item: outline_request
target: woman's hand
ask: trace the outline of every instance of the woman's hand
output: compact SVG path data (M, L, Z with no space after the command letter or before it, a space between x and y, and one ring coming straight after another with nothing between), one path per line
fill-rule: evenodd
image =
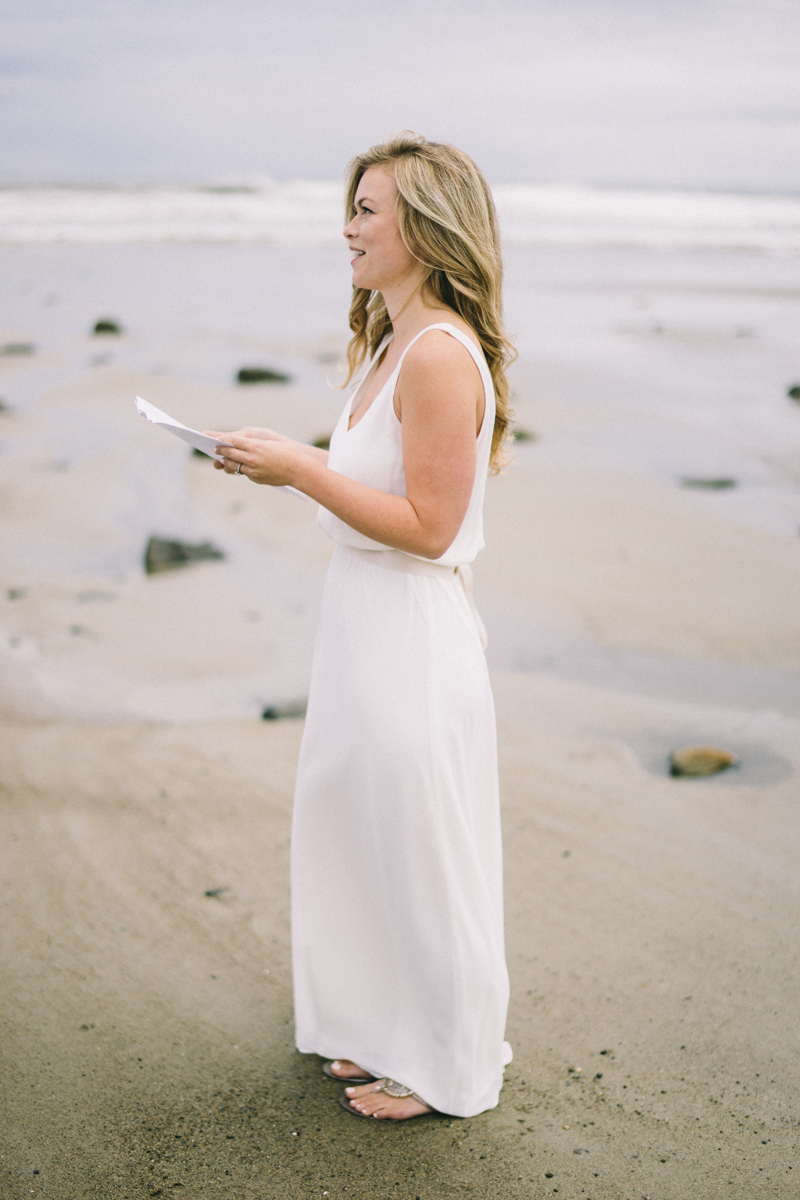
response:
M224 440L229 440L235 436L254 440L265 441L291 441L286 436L274 431L267 429L251 427L246 427L229 434L208 430L202 431L212 437L218 437Z
M295 453L315 459L323 464L327 464L328 451L292 439L284 435L268 429L247 427L232 433L208 430L202 431L210 436L238 447L240 442L256 443L276 449L278 445L293 449ZM246 474L255 482L283 486L283 481L276 483L272 479L257 478L244 467L252 465L226 451L226 447L218 446L216 451L232 464L229 468L225 461L215 460L214 464L216 469L236 474L240 460L243 464L240 474ZM247 447L254 449L258 447Z
M210 436L216 436L230 445L218 445L216 449L221 458L214 461L215 469L231 474L246 475L252 482L274 486L292 485L298 463L303 457L303 451L300 445L289 440L274 436L268 438L243 436L243 432L235 434L222 434L212 431ZM270 431L258 430L259 435Z

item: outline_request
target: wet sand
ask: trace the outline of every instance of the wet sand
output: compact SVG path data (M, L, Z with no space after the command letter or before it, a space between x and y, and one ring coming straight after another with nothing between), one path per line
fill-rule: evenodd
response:
M630 743L631 732L665 727L675 710L518 674L496 677L499 708L516 714L501 723L511 1007L508 1033L516 1051L498 1109L466 1122L440 1117L396 1127L371 1125L343 1113L317 1059L293 1050L288 917L288 843L293 770L301 723L118 724L6 721L2 733L6 798L3 823L5 1103L1 1194L11 1197L135 1197L178 1193L204 1200L238 1197L532 1196L701 1198L797 1195L796 1052L786 1029L796 1005L798 722L772 717L747 732L784 765L783 777L766 786L719 780L673 780L645 768ZM369 903L353 878L353 903Z
M657 443L669 424L662 409L649 415L603 399L620 368L594 374L599 395L585 402L587 368L523 357L515 383L519 418L540 440L517 445L516 465L487 488L487 544L476 571L477 599L487 618L501 744L513 1060L498 1109L467 1122L439 1116L395 1127L361 1121L342 1111L317 1059L294 1051L289 963L288 842L294 768L303 721L261 722L262 706L299 698L307 678L319 592L330 548L316 529L314 507L218 474L133 413L136 392L196 426L261 420L309 439L331 428L339 401L323 385L340 341L221 340L209 358L289 364L297 375L291 387L242 389L203 375L202 339L158 350L186 370L158 371L133 336L113 344L77 338L44 349L27 363L0 358L0 384L17 409L0 415L3 464L0 886L3 890L2 1056L4 1115L0 1144L0 1195L16 1198L265 1197L568 1197L573 1200L797 1197L797 862L800 816L800 542L792 525L791 443L784 439L785 495L770 521L736 497L691 491L649 459L623 463L586 450L626 420ZM150 533L215 542L226 558L147 578L140 562ZM691 742L726 745L741 763L715 779L670 779L668 751ZM353 904L370 903L352 879Z

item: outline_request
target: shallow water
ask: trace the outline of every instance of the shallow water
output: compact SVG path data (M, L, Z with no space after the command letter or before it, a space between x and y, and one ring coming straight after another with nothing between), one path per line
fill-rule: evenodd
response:
M518 459L620 472L644 472L677 485L684 478L732 477L737 485L708 499L719 515L794 538L800 528L800 406L786 398L786 388L799 378L800 279L797 256L748 252L512 245L507 248L506 318L521 354L512 372L518 423L534 430L543 404L558 416L543 442L515 449ZM128 489L114 543L69 544L46 534L15 549L16 572L54 579L81 574L113 577L137 572L147 530L203 539L211 527L199 519L182 482L183 449L164 442L126 447L132 414L116 400L101 412L95 404L39 408L39 398L58 385L94 377L102 368L126 368L151 375L163 397L174 384L227 385L244 362L265 362L290 372L306 403L319 403L320 424L333 425L342 395L333 390L346 343L349 272L345 251L332 244L290 246L251 244L0 245L0 342L34 342L34 356L0 356L0 396L10 408L42 416L53 469L67 471L96 454L122 454ZM498 668L543 671L604 686L714 704L726 694L735 705L775 708L790 715L800 711L797 678L789 674L637 656L562 638L504 614L498 620L489 661ZM206 681L207 700L186 699L186 709L240 714L303 689L310 658L284 643L284 668L272 667L236 699L230 680ZM319 573L291 581L291 570L279 588L287 608L312 596L296 636L310 638ZM249 590L276 578L277 560L262 549L251 554ZM0 464L32 452L4 419ZM104 315L121 321L124 337L89 337L94 321ZM248 542L230 546L242 572ZM179 417L192 423L191 403L184 400ZM284 680L271 690L268 677Z

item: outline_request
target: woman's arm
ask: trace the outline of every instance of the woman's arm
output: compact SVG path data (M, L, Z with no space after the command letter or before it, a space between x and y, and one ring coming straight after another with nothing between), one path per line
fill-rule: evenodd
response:
M232 433L225 433L207 430L203 431L210 436L219 438L228 442L233 437L258 441L277 441L291 444L310 457L327 464L328 451L305 443L299 442L275 431L257 428L248 427ZM224 470L224 465L215 459L215 468Z
M483 386L477 367L466 349L444 332L432 331L408 350L395 393L402 416L402 440L407 496L403 498L356 482L329 469L325 463L303 452L309 448L285 439L261 440L228 435L235 449L222 449L230 472L241 462L242 472L255 482L273 485L289 484L313 498L357 531L388 546L433 559L440 557L452 543L464 519L473 487L476 457L476 430L482 418Z

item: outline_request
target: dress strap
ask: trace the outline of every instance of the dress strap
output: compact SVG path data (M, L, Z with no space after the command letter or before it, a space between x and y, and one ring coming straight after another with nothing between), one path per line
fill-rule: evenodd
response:
M482 352L475 346L474 342L455 326L449 323L443 322L431 324L419 331L404 349L398 364L398 370L408 350L427 332L431 330L441 330L447 332L462 344L469 352L483 374L483 370L488 368Z
M404 349L394 373L397 377L407 352L423 334L434 329L442 330L452 336L464 346L470 354L478 369L484 386L485 400L484 417L478 437L482 435L487 428L486 414L491 406L493 414L490 427L494 427L494 409L495 405L493 381L485 358L482 352L469 337L451 323L442 322L429 325L420 331L409 343Z

